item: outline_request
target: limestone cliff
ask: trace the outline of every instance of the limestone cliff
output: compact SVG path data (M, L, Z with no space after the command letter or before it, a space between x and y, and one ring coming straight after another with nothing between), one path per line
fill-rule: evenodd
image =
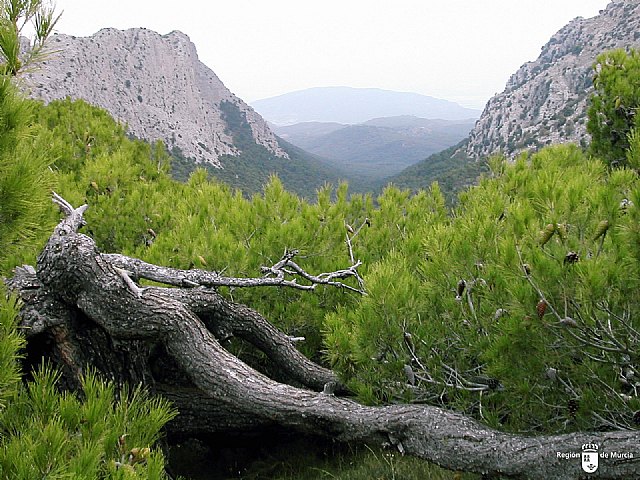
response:
M533 149L552 143L571 142L587 142L586 123L587 100L592 90L592 66L598 54L616 48L640 47L640 0L617 0L611 2L599 15L589 19L577 18L557 32L543 48L537 60L523 65L509 80L504 91L490 99L470 135L466 153L473 158L485 157L499 150L511 157L522 150Z
M185 34L177 31L162 35L146 29L137 28L128 30L104 29L90 37L76 37L58 34L50 38L50 47L57 51L37 71L27 74L25 82L32 96L47 101L66 97L79 98L104 108L120 121L128 125L128 130L132 135L151 141L162 139L169 148L178 147L184 156L220 167L220 155L236 155L240 153L227 124L221 104L232 105L246 118L256 143L263 146L276 156L287 158L287 153L280 147L276 138L260 115L228 90L211 69L199 61L195 46Z

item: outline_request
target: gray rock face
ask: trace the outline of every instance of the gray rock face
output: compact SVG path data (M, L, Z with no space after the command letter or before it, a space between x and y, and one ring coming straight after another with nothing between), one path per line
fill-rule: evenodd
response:
M212 70L199 61L195 46L184 33L175 31L163 36L150 30L137 28L128 30L104 29L90 37L76 37L59 34L50 39L50 47L58 52L52 56L35 72L27 74L25 78L30 95L48 101L68 97L81 99L106 109L118 120L128 125L129 134L151 141L163 140L169 148L179 147L184 156L220 167L219 156L240 154L229 133L220 108L221 102L231 102L245 115L256 142L277 156L289 158L280 147L276 138L260 115L227 89Z
M533 150L548 144L569 142L582 143L587 142L586 115L588 98L592 91L592 66L597 56L602 52L616 48L640 47L640 0L612 1L600 15L589 19L577 18L557 32L543 48L537 60L523 65L509 80L504 91L490 99L470 135L467 152L472 158L481 158L500 151L511 158L523 150Z

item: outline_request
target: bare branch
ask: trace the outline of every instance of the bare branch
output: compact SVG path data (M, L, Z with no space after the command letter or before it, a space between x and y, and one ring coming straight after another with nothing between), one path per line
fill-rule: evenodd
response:
M596 305L605 312L620 322L633 336L637 340L640 336L640 332L639 332L629 324L627 320L625 320L624 316L628 316L628 311L626 311L626 315L622 316L618 315L611 311L605 302L601 302Z
M85 204L75 209L63 198L55 192L53 192L52 199L53 203L59 206L60 210L66 217L56 228L56 232L64 234L73 233L77 232L80 228L86 224L86 223L83 217L84 213L89 206Z
M346 239L346 243L348 248L349 257L351 261L352 265L359 265L361 262L358 260L356 263L353 252L353 248L351 240L357 236L360 232L363 227L371 223L367 217L360 227L353 233L351 237L349 235L350 231L348 227L345 235ZM355 277L358 283L363 294L364 294L364 283L361 277L355 271Z
M261 268L265 276L260 278L239 278L222 276L218 272L195 269L191 270L185 270L155 265L119 254L102 254L102 257L114 266L129 271L134 279L142 278L169 285L184 287L233 287L238 288L268 286L277 286L288 287L303 290L314 290L317 285L333 286L365 295L365 291L335 280L351 277L359 278L356 268L362 264L358 262L346 269L315 275L309 274L292 260L297 251L288 251L274 266ZM284 275L297 276L309 282L309 284L298 283L296 278L289 280Z
M116 272L118 273L135 296L139 298L142 296L144 289L137 286L134 281L130 278L131 273L121 268L115 267Z
M420 381L434 385L461 390L472 391L478 391L480 392L491 389L489 385L476 383L470 381L465 378L455 369L440 361L442 368L449 373L450 378L454 379L455 383L445 380L437 380L429 373L427 367L422 363L415 350L415 345L413 339L413 335L406 330L406 323L403 327L403 338L411 356L411 360L421 369L420 373L413 372L414 376ZM438 353L432 348L432 352L438 357ZM420 339L420 343L426 343Z
M222 342L233 337L241 338L263 352L270 360L272 364L286 379L319 391L330 381L336 382L338 393L346 392L346 388L333 372L312 362L295 348L295 343L305 341L304 337L287 335L274 326L257 311L246 306L230 302L214 290L205 288L192 289L188 288L170 288L148 287L148 294L177 301L199 317L206 327L211 332Z

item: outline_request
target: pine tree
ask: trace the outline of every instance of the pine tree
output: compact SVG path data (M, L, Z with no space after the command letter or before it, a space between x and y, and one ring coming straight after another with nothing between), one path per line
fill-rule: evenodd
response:
M640 105L640 51L632 49L628 52L620 49L600 54L594 66L594 84L595 92L591 99L591 104L588 111L588 118L587 129L592 138L591 149L595 155L599 156L610 165L623 165L627 163L627 152L630 146L629 136L634 126L637 110Z
M25 342L18 329L20 304L15 297L9 295L0 281L0 478L14 479L37 478L165 478L163 454L155 447L161 427L176 414L166 402L151 398L142 389L116 391L114 385L100 380L94 372L85 375L82 394L60 393L57 384L59 375L45 364L36 372L22 372L18 361ZM39 1L3 1L0 16L0 53L4 62L0 83L0 274L8 274L11 267L34 254L38 240L48 233L52 224L47 221L51 211L50 192L56 178L49 168L55 153L52 147L54 139L47 130L34 122L35 103L22 98L15 85L15 77L25 68L43 57L46 39L57 19L52 10ZM35 38L28 51L22 56L19 46L19 35L23 26L32 21L35 28ZM33 375L33 379L24 384L20 381L23 374Z
M54 7L49 5L42 0L3 0L0 4L0 59L2 60L3 74L14 77L26 69L32 67L47 56L46 42L61 15L56 15ZM24 44L26 30L30 30L34 33L26 46Z
M633 292L640 282L635 204L639 189L636 173L622 168L608 174L603 162L588 159L575 147L547 148L529 158L521 157L512 165L493 161L493 176L461 195L459 205L450 219L434 216L406 224L403 242L394 243L394 251L369 267L365 280L369 294L353 309L342 308L325 318L328 358L367 403L407 400L439 404L477 413L478 417L499 429L557 431L569 424L575 429L592 429L607 426L630 427L640 400L616 379L615 371L626 362L623 347L610 354L607 345L591 340L591 335L604 335L603 317L619 318L607 332L622 343L635 345L637 325L634 313L640 307ZM567 384L581 407L573 413L557 411L552 405L568 404ZM554 234L542 246L538 234L550 225ZM411 366L416 385L406 384L405 364ZM396 213L408 210L407 203L395 200ZM412 237L421 240L416 249L410 246ZM619 406L604 406L604 397ZM627 401L620 403L616 394L626 395ZM633 359L629 367L634 373L638 367Z
M0 250L5 260L17 254L18 250L26 250L42 227L45 208L49 207L48 193L52 179L47 167L50 161L45 151L39 149L38 141L34 138L35 130L30 124L31 118L31 105L20 97L9 76L0 74ZM8 264L0 264L0 269L6 270Z

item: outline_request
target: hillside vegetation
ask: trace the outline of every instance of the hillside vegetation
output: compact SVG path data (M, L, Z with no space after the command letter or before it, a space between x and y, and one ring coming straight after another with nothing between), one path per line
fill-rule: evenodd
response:
M0 150L1 272L8 276L15 265L32 262L59 216L46 200L52 187L75 206L87 202L88 231L102 251L123 253L165 266L211 269L235 276L257 276L261 265L275 263L285 250L299 249L299 261L308 272L335 271L349 261L348 238L369 295L361 298L336 289L319 289L312 293L281 289L233 290L226 294L257 309L288 334L307 338L300 347L305 354L336 369L363 403L420 402L456 409L500 430L533 434L584 430L637 429L640 422L638 335L640 328L640 186L638 179L640 140L637 116L620 128L626 162L613 162L570 145L551 147L509 163L496 156L479 184L461 193L454 211L448 211L439 185L414 193L391 186L377 196L350 193L346 184L318 188L312 202L286 190L275 176L256 194L246 196L197 169L182 183L170 178L171 160L163 145L132 140L106 112L80 101L57 101L45 106L19 98L5 75L0 91L3 135ZM167 405L135 389L115 397L113 387L87 374L82 398L55 390L56 375L29 356L26 363L39 371L27 385L21 385L16 354L23 344L15 320L17 309L12 300L1 305L3 366L0 411L0 474L6 478L29 478L68 474L86 478L162 478L163 456L154 445L160 428L174 415ZM601 57L603 99L626 71L637 76L637 70L615 66L635 62L636 56L617 53ZM613 89L624 109L638 110L638 92L623 97ZM239 356L259 366L260 357L235 344ZM613 115L604 105L591 115Z
M431 120L408 116L375 119L356 125L325 124L317 122L313 122L281 127L273 127L274 132L294 144L307 151L320 156L328 163L336 167L349 171L353 177L368 179L372 184L399 172L405 168L422 160L433 153L441 151L465 138L473 125L472 121L457 121Z
M220 107L227 126L227 132L234 140L234 144L242 151L237 155L225 155L220 157L221 169L205 163L198 165L193 158L185 158L180 150L175 148L171 151L172 163L171 173L174 178L183 181L200 166L208 171L210 175L222 181L231 187L241 189L246 195L260 192L271 175L277 175L288 190L308 199L312 198L314 191L327 183L337 184L343 181L348 181L354 191L366 191L370 186L349 169L330 164L327 160L309 153L281 139L279 143L289 158L275 156L265 148L255 142L245 115L231 102L222 102Z
M428 188L434 181L438 183L449 203L454 203L460 191L475 184L482 173L488 173L488 167L486 161L475 161L467 156L466 149L467 141L465 140L453 146L434 154L419 162L408 167L398 174L386 178L383 182L394 185L401 189L408 189L414 193Z

